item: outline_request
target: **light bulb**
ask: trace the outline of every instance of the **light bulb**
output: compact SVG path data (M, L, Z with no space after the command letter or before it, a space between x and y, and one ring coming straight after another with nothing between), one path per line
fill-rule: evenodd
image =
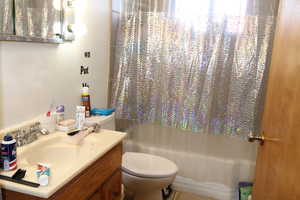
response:
M75 34L77 36L82 36L86 34L87 32L87 28L85 24L69 24L67 27L68 31Z
M62 11L62 4L61 0L53 0L53 6L55 9L60 11L61 9Z

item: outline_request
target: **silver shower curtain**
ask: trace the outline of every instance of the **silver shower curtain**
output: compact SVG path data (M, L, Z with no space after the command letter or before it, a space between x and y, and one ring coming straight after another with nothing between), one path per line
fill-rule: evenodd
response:
M115 63L113 69L112 106L117 108L117 118L133 120L141 123L146 122L151 122L198 132L219 134L238 135L244 136L251 131L258 129L262 110L265 82L270 59L278 4L278 0L157 0L123 0L123 9L119 23L118 38L116 42Z

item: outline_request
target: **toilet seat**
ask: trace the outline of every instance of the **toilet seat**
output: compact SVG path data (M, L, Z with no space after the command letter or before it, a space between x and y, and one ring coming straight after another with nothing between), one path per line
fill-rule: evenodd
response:
M127 173L134 176L146 178L164 178L172 176L176 174L178 170L177 166L171 161L167 159L157 156L148 154L131 152L128 152L123 155L122 162L122 170Z

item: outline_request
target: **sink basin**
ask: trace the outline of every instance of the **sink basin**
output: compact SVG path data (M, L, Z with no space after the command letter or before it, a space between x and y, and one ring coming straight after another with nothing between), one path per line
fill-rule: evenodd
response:
M47 140L38 142L32 144L30 148L27 148L18 155L21 159L18 161L23 164L29 166L36 167L38 163L42 163L47 164L52 168L66 169L67 170L72 167L76 160L76 158L80 150L79 146L69 144L64 141L63 137L57 136Z
M29 151L25 153L30 156L25 156L24 159L31 165L35 165L38 163L44 163L54 167L56 166L63 165L66 163L70 164L71 163L76 159L76 149L67 147L62 145L55 145L51 146L47 146L42 148L37 151ZM58 156L58 155L62 155L63 156Z

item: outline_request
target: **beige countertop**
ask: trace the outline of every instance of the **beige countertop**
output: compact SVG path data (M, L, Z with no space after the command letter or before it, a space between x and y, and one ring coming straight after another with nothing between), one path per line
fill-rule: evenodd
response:
M18 169L21 168L27 170L24 180L33 182L37 182L36 171L37 167L37 163L41 162L49 165L51 169L51 174L49 184L48 186L42 186L35 188L7 181L0 180L0 184L2 188L43 198L48 198L79 174L81 172L123 140L127 133L125 133L107 130L102 129L99 133L93 133L84 138L79 145L72 144L72 139L64 133L60 132L53 133L47 136L43 136L38 140L30 144L17 148L17 155ZM12 172L7 172L1 171L0 175L12 176L16 170Z

